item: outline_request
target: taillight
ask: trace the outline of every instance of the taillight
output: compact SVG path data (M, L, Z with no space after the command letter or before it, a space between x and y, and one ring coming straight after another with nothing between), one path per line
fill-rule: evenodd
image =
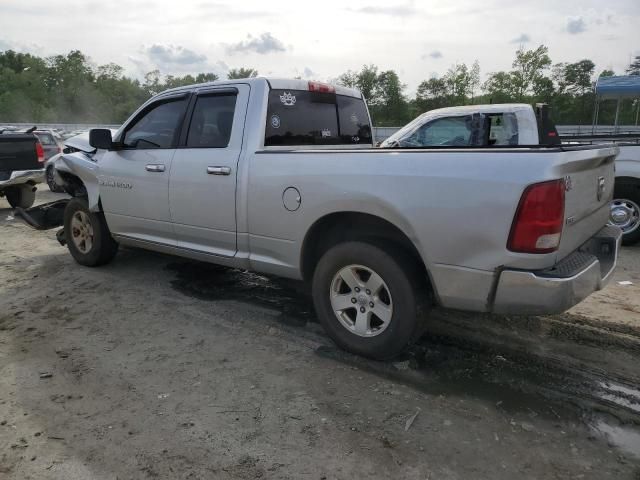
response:
M313 81L309 81L308 84L308 89L310 92L325 93L335 93L335 89L336 88L331 85Z
M522 196L512 225L507 247L510 251L524 253L549 253L555 251L559 247L564 221L565 195L565 181L561 179L531 185L526 188Z
M45 156L43 147L41 143L40 142L36 142L36 152L38 160L38 163L42 163L45 162Z

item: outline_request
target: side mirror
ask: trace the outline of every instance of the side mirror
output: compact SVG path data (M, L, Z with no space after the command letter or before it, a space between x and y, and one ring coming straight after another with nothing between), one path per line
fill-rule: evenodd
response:
M113 142L111 132L109 129L91 129L89 132L89 144L93 147L97 149L103 149L108 150L112 148Z

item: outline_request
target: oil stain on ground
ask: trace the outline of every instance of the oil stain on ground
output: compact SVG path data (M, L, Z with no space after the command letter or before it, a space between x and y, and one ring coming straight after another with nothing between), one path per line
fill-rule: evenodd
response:
M303 283L280 278L272 278L246 271L210 264L194 262L177 262L168 264L166 268L175 274L176 278L170 282L172 287L185 295L202 300L211 301L226 301L233 300L251 304L264 308L270 308L281 312L280 320L287 325L298 326L304 326L309 321L316 321L310 294L305 289Z

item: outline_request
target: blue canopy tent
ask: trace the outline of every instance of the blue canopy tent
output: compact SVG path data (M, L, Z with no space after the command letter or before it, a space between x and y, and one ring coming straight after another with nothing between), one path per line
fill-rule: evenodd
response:
M621 102L624 99L640 99L640 76L636 75L631 75L627 76L622 76L600 77L597 81L595 87L595 100L594 119L593 123L594 129L598 122L599 106L601 100L617 100L617 102L614 125L617 132ZM635 124L638 125L638 115L640 112L640 103L639 103Z

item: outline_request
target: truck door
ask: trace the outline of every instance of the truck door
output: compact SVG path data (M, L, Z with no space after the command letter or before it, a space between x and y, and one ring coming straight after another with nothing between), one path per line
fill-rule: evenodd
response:
M151 242L175 245L175 240L170 219L168 195L169 173L188 103L189 94L184 93L164 97L150 104L128 123L120 137L116 139L116 149L105 152L98 160L99 170L100 198L110 229L114 234Z
M224 86L198 91L187 114L188 129L183 138L182 146L177 150L172 165L169 183L169 205L178 247L224 256L233 256L236 252L236 177L239 157L242 149L243 133L250 87L246 84L230 87Z

